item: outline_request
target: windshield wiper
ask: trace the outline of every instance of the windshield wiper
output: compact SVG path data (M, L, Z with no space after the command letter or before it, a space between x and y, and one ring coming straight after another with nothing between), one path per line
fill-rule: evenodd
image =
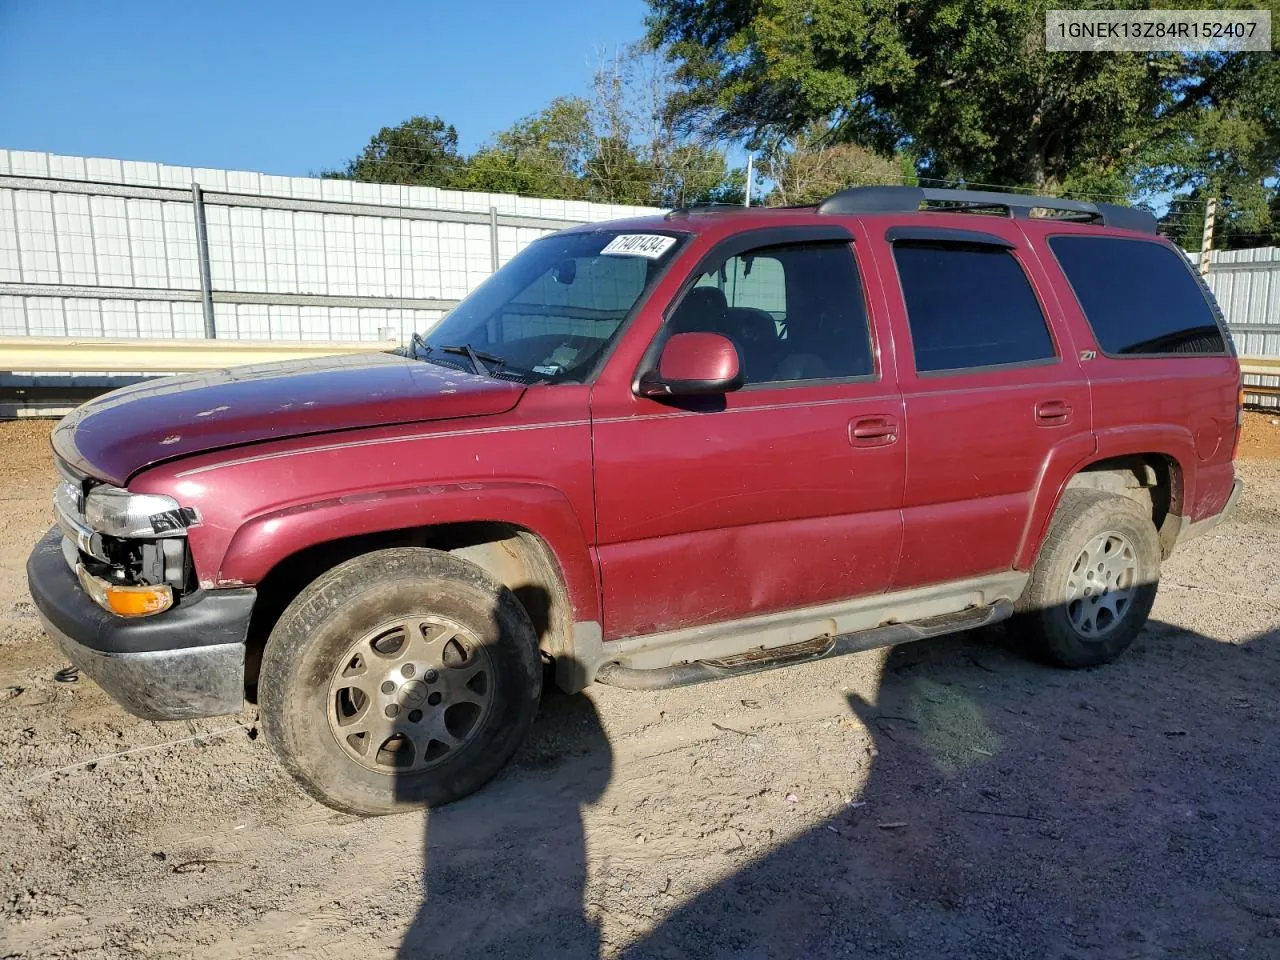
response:
M495 368L501 366L506 363L505 358L489 353L475 350L469 343L461 345L442 345L438 348L444 352L466 355L471 362L476 373L486 376L492 376L491 372L482 361L486 361L495 365Z

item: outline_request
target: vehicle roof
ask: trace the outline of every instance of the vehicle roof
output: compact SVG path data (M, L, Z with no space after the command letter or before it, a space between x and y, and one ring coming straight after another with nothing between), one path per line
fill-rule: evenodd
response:
M675 233L710 236L716 238L752 229L785 226L811 226L858 222L871 232L909 223L979 232L991 229L993 223L1018 223L1033 239L1061 233L1117 237L1171 243L1167 238L1154 233L1052 217L1016 218L991 214L929 211L848 215L819 214L815 207L742 208L741 212L710 211L688 216L655 215L597 222L571 227L568 232L588 232L602 229L640 232Z
M764 227L829 224L854 219L871 229L884 225L919 223L972 230L989 229L993 220L1015 220L1021 225L1029 225L1031 236L1043 236L1047 230L1133 237L1158 238L1156 219L1149 212L1133 207L1063 198L992 192L909 187L867 187L842 190L818 204L793 207L743 207L719 203L676 209L662 215L630 218L573 228L579 230L607 229L723 235Z
M590 231L605 228L612 230L633 230L650 232L695 234L736 232L740 230L768 226L833 222L833 218L825 216L818 218L815 206L800 208L741 207L727 211L722 210L689 212L674 210L666 214L633 217L583 224L569 229L575 232Z

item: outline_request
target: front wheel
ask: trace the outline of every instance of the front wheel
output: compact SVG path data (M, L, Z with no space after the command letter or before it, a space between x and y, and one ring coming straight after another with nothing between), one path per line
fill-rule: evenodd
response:
M291 773L311 796L338 810L373 816L450 802L479 789L509 760L531 725L540 696L542 671L534 630L525 611L509 590L475 565L441 552L416 547L380 550L340 564L314 581L285 610L265 646L259 682L259 698L264 734Z
M1158 587L1161 553L1157 531L1148 512L1129 498L1095 491L1068 490L1060 503L1029 582L1016 607L1015 629L1026 628L1042 657L1065 667L1088 667L1112 661L1131 645L1148 618Z

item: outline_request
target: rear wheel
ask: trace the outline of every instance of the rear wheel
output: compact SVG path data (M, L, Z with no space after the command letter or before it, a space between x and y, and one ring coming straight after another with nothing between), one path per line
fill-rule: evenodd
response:
M384 814L423 805L436 806L464 796L479 788L508 761L529 728L540 696L542 667L530 618L509 590L476 566L439 551L403 548L373 552L337 566L306 587L281 616L264 650L259 687L264 733L289 770L309 793L333 808L360 814Z
M1147 511L1129 498L1096 491L1069 490L1061 501L1027 587L1016 608L1015 629L1024 628L1034 640L1038 652L1051 662L1070 667L1087 667L1112 661L1130 646L1147 620L1158 586L1161 555L1158 534Z

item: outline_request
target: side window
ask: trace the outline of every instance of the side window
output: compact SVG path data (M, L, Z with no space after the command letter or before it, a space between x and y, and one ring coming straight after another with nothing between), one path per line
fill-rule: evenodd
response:
M1160 243L1111 237L1065 236L1051 237L1049 244L1073 289L1101 350L1112 355L1193 354L1222 354L1228 349L1208 300L1180 254Z
M851 250L847 243L825 242L765 247L731 257L701 274L668 320L672 332L706 331L722 334L734 342L741 358L745 382L751 384L859 377L874 373L874 365L861 283Z
M703 274L699 279L697 286L716 286L723 290L729 307L763 310L781 324L786 318L786 276L781 260L765 252L759 255L747 254L728 258L718 271Z
M898 241L893 249L906 307L917 372L939 372L1047 360L1057 357L1040 305L1023 270L1009 251L1001 247L929 241Z

